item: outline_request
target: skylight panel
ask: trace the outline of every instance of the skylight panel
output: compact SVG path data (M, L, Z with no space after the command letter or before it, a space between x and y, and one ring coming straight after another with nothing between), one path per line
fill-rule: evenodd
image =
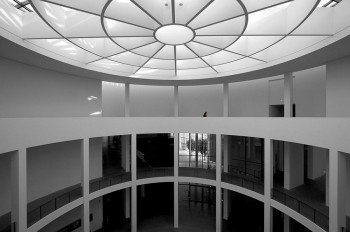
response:
M23 12L32 12L34 11L32 7L29 3L29 1L25 0L8 0L9 3L19 10Z
M318 6L319 7L333 7L335 6L343 0L321 0Z

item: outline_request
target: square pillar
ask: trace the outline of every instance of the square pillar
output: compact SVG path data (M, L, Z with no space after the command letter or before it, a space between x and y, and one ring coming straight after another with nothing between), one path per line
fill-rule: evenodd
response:
M179 226L179 191L178 187L179 183L178 178L178 163L179 145L179 133L174 133L174 228L178 228Z
M304 146L300 144L292 143L288 142L284 142L284 188L289 190L304 184Z
M264 141L264 200L264 232L272 232L273 228L273 217L271 203L271 192L273 188L273 142L271 139L265 138Z
M137 177L137 145L136 141L137 137L136 134L132 134L131 137L131 177L132 181L136 181Z
M292 73L288 73L284 75L284 117L293 117L293 78L294 78Z
M346 227L346 203L345 205L346 199L346 156L344 153L334 150L330 150L329 155L329 216L329 231L336 232L340 232L342 227Z
M131 155L130 153L131 149L131 145L130 140L131 136L129 135L122 135L121 138L121 149L122 154L121 161L122 159L121 165L125 172L130 172L130 165ZM126 188L124 192L123 191L124 197L124 210L125 218L129 219L131 216L131 193L130 188Z
M11 153L11 223L15 223L16 232L23 232L27 231L27 153L26 149L20 149L22 150L15 151Z
M221 222L222 218L221 214L222 210L221 197L221 157L221 134L216 134L216 232L221 232Z
M228 83L224 83L223 86L223 117L228 117L229 115L229 85Z
M231 210L231 194L229 190L225 189L223 189L223 219L227 221ZM223 142L222 146L223 150L223 165L222 163L223 168L223 172L228 172L229 163L228 159L229 153L229 137L226 135L224 135L223 138Z
M130 117L130 84L126 83L125 86L125 92L124 107L124 116L126 117Z
M131 208L132 206L131 215L132 213L131 222L131 232L137 232L137 185L133 185L131 189Z
M284 214L283 217L284 222L282 223L284 223L283 225L284 231L282 232L289 232L290 230L290 217L288 215Z
M174 117L178 117L179 115L179 99L178 86L174 86Z
M90 180L89 171L89 138L84 138L81 142L81 176L82 194L83 202L82 209L83 207L82 214L82 223L83 231L90 231L90 212L89 191L89 178Z

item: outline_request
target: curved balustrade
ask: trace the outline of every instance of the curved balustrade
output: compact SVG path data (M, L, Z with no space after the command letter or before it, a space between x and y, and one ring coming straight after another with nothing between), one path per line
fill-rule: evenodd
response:
M183 131L195 131L216 134L242 135L246 136L280 140L305 144L330 149L334 152L339 151L350 153L350 144L346 142L350 139L350 119L331 118L309 119L304 118L290 119L262 118L155 118L146 118L142 120L131 118L116 119L112 118L77 118L73 119L69 118L51 119L45 119L2 119L0 125L0 143L1 153L53 143L74 140L117 134L160 133L179 133ZM297 220L309 223L308 228L313 226L309 224L318 225L326 231L328 227L328 216L306 202L296 199L284 192L273 191L273 198L285 205L309 220L301 219ZM222 173L222 182L239 186L261 194L265 193L262 181L264 174L258 167L255 171L243 170L234 171L238 168L230 167L228 173ZM49 201L28 213L28 225L31 225L57 209L82 196L80 188L78 194L66 193ZM130 174L131 173L93 180L90 185L91 192L132 180ZM179 167L179 176L216 180L216 169L211 170L195 168ZM159 169L143 171L139 170L137 178L149 178L163 176L173 176L174 170ZM253 126L246 127L247 123ZM319 232L319 228L313 230Z
M248 178L242 175L238 175L230 173L222 173L221 181L224 182L242 187L257 192L261 194L264 194L264 183L253 179Z
M82 197L82 190L81 186L80 186L73 189L54 198L47 201L34 209L29 211L27 214L27 223L28 227L29 227L44 217L67 204Z
M99 190L118 184L126 182L131 181L131 173L129 172L125 172L127 173L123 173L115 175L108 176L100 178L90 181L90 193L92 193Z
M211 169L192 168L186 167L179 167L179 176L191 177L207 179L215 180L216 178L216 171Z
M158 168L150 168L138 169L137 172L137 179L141 179L159 177L170 176L174 176L174 168L172 167L160 167Z
M323 213L311 206L307 203L300 200L288 194L287 192L273 188L272 198L285 205L299 213L315 223L327 231L328 231L329 225L329 216Z

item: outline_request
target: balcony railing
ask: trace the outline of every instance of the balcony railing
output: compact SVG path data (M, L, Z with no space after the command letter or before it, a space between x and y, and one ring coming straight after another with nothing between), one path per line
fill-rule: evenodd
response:
M274 188L273 191L273 199L285 205L306 217L327 231L328 231L329 225L329 216L319 211L307 203L287 194L287 193L280 190Z
M137 179L141 179L157 177L172 176L174 176L174 168L172 167L161 167L159 168L150 168L138 169L137 172Z
M248 177L256 179L262 179L263 177L263 172L260 170L253 169L242 166L240 166L228 165L228 172L233 174L242 175L248 176Z
M82 197L82 189L80 185L79 187L75 188L70 191L60 195L50 200L36 208L28 212L27 217L28 223L28 227L32 225L44 217L65 205L69 203Z
M131 174L130 172L126 172L120 174L108 176L100 178L90 181L90 193L118 184L126 182L131 181Z
M193 177L200 178L216 180L216 170L214 169L209 169L195 168L183 167L179 167L179 176Z
M264 194L264 182L256 180L257 179L252 179L243 175L239 175L231 173L224 173L226 172L222 173L222 177L221 181L224 182L242 187L259 193L262 194Z

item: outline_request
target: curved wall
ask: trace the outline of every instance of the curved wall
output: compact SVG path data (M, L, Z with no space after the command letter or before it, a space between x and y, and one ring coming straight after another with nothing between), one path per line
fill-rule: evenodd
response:
M245 118L21 118L17 119L0 119L0 153L25 149L36 146L72 140L86 140L97 137L120 134L131 134L135 140L136 134L153 133L170 133L193 132L230 135L235 135L264 138L266 145L272 139L305 144L326 148L332 151L340 151L350 153L350 132L350 119L343 118ZM175 170L175 177L165 177L136 180L136 167L135 162L132 171L132 181L103 189L83 196L86 200L71 203L50 214L30 227L27 231L36 231L70 210L88 201L120 189L145 184L163 182L192 182L213 185L220 189L223 188L238 192L270 205L293 218L314 232L321 232L325 231L303 216L271 199L269 191L262 195L244 188L221 182L221 175L217 175L216 181L189 177L179 177ZM218 167L221 162L217 156ZM216 154L221 154L221 150L217 150ZM268 158L271 154L265 150ZM221 146L217 144L217 149L221 149ZM221 173L221 170L217 169L217 173ZM220 139L216 142L221 144Z

